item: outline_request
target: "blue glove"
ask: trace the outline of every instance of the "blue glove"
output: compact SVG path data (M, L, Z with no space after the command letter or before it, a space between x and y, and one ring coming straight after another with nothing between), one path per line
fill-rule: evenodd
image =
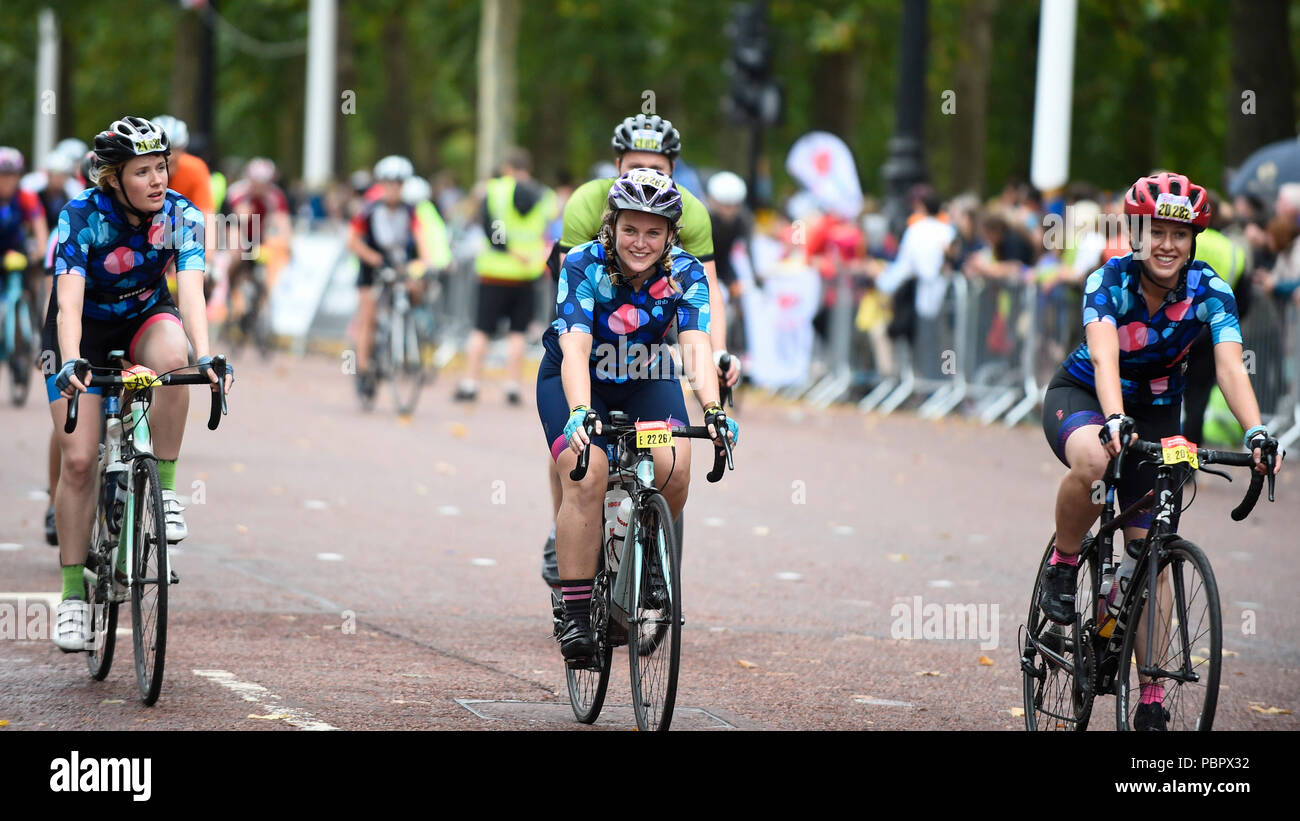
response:
M200 373L207 374L212 368L213 356L204 356L199 358L197 365ZM233 378L235 371L233 365L228 360L225 367L225 373Z
M704 418L706 427L713 424L715 432L720 432L721 422L727 427L731 434L731 443L733 446L738 445L739 435L738 433L739 429L737 421L730 417L720 408L713 408L705 412Z
M74 360L70 359L65 361L57 375L55 381L55 388L61 393L72 387L71 379L74 375L78 364L84 362L88 365L87 360Z
M587 416L591 409L584 405L580 405L572 409L571 414L565 426L564 431L566 442L570 441L577 430L583 426Z

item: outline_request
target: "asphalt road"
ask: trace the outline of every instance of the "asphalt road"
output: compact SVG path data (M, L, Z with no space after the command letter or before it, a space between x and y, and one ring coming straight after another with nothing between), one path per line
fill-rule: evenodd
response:
M360 411L337 361L280 357L269 365L242 361L228 416L216 433L205 430L206 400L196 391L176 485L194 498L186 513L191 535L175 552L166 681L156 707L138 703L128 632L122 633L114 669L104 683L89 680L82 655L63 655L48 639L0 638L0 732L21 729L592 729L573 723L538 564L550 517L543 436L529 395L523 408L506 407L499 389L488 384L475 407L453 404L451 373L428 388L413 419L401 421L384 398L372 414ZM686 526L682 671L675 729L1023 729L1017 637L1046 537L1060 468L1035 426L1015 429L862 415L851 409L819 411L749 394L736 414L743 428L734 471L716 486L704 481L711 457L697 446ZM1278 504L1265 503L1242 525L1227 518L1245 487L1206 476L1181 529L1210 553L1221 590L1227 651L1216 729L1298 729L1296 673L1300 665L1300 561L1296 557L1300 486L1294 469L1278 482ZM0 607L59 590L56 551L43 545L45 450L51 422L36 396L22 409L0 406ZM979 638L898 638L918 606L975 605ZM618 654L605 711L594 729L634 727L625 656ZM1097 701L1093 727L1113 728L1113 698Z

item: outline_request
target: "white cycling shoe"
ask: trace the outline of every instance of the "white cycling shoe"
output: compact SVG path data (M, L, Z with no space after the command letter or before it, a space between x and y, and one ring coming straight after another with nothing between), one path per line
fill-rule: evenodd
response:
M87 602L77 599L69 599L59 603L56 610L56 628L53 642L64 652L73 652L84 651L93 639L89 636L90 616L90 606Z
M181 541L187 537L188 531L186 523L182 515L183 507L175 491L171 490L163 490L162 495L165 518L165 533L168 543L174 544Z

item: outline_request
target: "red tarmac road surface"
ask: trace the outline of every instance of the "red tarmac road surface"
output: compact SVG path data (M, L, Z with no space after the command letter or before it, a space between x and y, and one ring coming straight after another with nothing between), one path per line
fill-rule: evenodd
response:
M374 413L361 413L340 366L323 357L297 362L282 355L270 366L244 361L220 430L206 431L207 398L195 390L176 487L194 498L186 513L191 534L172 558L183 583L172 587L166 677L157 706L139 704L127 631L120 636L114 669L104 683L89 680L82 655L64 655L48 640L0 639L0 732L22 729L588 729L573 722L538 565L551 516L542 430L532 407L510 408L490 383L475 407L452 404L450 374L428 388L413 421L399 421L385 395ZM697 442L686 524L682 669L675 728L822 729L1023 729L1017 642L1062 470L1036 428L981 427L958 419L931 424L903 414L881 419L841 408L819 411L750 395L736 414L744 429L734 471L716 486L704 481L711 457ZM1294 464L1278 483L1278 504L1264 502L1244 525L1227 518L1245 487L1206 476L1181 529L1211 555L1221 592L1227 655L1215 729L1297 729L1300 697L1293 677L1300 666L1299 560L1300 487ZM57 553L42 542L46 442L52 424L36 394L23 409L1 406L0 605L14 612L15 594L58 591ZM925 604L976 604L994 648L973 639L894 638L916 598ZM633 728L625 654L618 654L601 728ZM1093 727L1113 729L1114 699L1104 696L1094 708Z

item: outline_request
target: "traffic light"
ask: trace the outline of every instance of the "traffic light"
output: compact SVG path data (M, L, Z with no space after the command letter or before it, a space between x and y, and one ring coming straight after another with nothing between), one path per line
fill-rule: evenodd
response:
M734 123L773 125L780 121L783 104L783 93L781 87L771 79L772 48L765 5L761 0L736 5L726 29L732 45L731 54L724 68L731 79L730 93L723 101L724 112Z

